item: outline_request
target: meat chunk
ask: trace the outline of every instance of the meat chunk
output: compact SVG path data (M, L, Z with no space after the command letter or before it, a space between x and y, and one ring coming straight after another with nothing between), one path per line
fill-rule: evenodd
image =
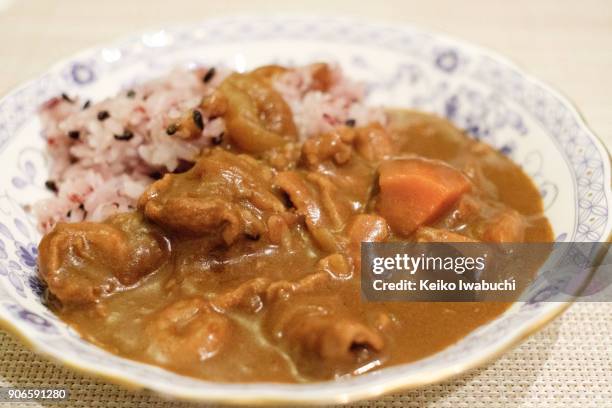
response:
M247 281L239 285L234 289L230 290L218 295L211 300L211 305L217 310L223 311L238 310L246 312L255 313L261 310L265 304L272 304L277 301L282 299L287 300L292 294L297 294L312 293L327 287L330 284L332 277L326 270L325 272L319 272L308 275L296 281L281 280L274 282L267 278L255 278Z
M143 277L159 268L169 257L170 253L170 243L163 231L154 225L146 221L141 213L122 213L114 216L106 220L106 223L122 231L125 235L125 239L123 245L129 249L127 253L128 259L115 257L115 262L120 262L122 266L121 272L117 277L121 283L128 286L134 284Z
M350 242L359 244L362 242L383 242L389 237L390 233L389 227L385 219L375 214L361 214L354 217L347 231Z
M360 349L367 349L373 351L380 351L384 344L382 337L375 331L356 321L349 319L338 319L333 316L313 316L303 320L298 318L289 324L286 333L288 339L298 346L299 352L310 352L325 360L353 361Z
M483 241L490 242L497 242L501 243L508 242L522 242L524 239L526 226L526 221L524 217L516 211L512 209L507 209L500 212L489 222L487 224L482 235Z
M234 241L244 228L238 209L230 203L226 203L221 199L212 198L208 200L186 196L182 197L169 197L162 207L151 202L146 208L145 213L147 217L159 224L177 231L188 231L196 235L202 235L222 229L222 235L228 244Z
M385 133L379 126L373 126L355 129L347 127L341 127L334 130L308 139L303 145L300 165L305 166L306 170L300 169L280 172L275 179L275 184L288 195L296 213L303 217L308 230L321 249L330 252L342 252L346 244L346 238L343 233L347 223L354 214L365 210L366 205L371 196L373 182L375 174L375 168L370 161L355 153L355 136L361 137L360 147L369 151L369 155L378 155L378 153L366 146L379 138L375 135ZM383 146L382 151L387 151Z
M304 161L309 168L316 168L316 166L325 161L330 160L337 164L343 164L349 161L353 152L352 142L355 136L354 130L347 127L341 127L331 132L312 137L305 141L302 148L302 156Z
M349 253L353 260L356 273L360 273L361 269L361 242L382 242L386 241L390 234L390 229L385 219L380 216L373 214L359 214L353 218L347 230L349 241Z
M268 278L255 278L240 285L236 288L215 297L211 302L212 305L215 309L225 311L233 309L238 309L254 313L260 310L263 306L262 296L270 286L271 282Z
M289 243L291 235L289 229L295 220L295 216L293 220L287 220L288 217L284 217L280 215L273 215L268 218L267 224L271 243L278 245L282 245L289 248Z
M118 288L135 284L138 280L159 268L168 258L169 249L168 244L160 230L144 221L141 215L136 213L113 216L104 223L94 223L86 222L70 224L60 223L48 234L44 237L39 246L39 273L48 286L51 293L64 304L72 303L76 304L96 302L100 297L111 294Z
M478 242L478 241L460 234L454 233L447 230L428 227L421 227L416 231L415 236L417 242L440 242L457 243Z
M274 326L278 333L277 337L287 343L287 347L298 362L315 358L325 365L346 364L354 363L382 350L384 346L384 340L377 330L373 329L338 305L332 306L328 302L318 303L316 298L311 297L307 300L302 298L293 301L292 305L284 303L280 315L275 316Z
M265 65L255 69L250 72L250 75L255 77L266 82L266 83L271 84L273 80L277 78L281 75L289 71L289 68L279 65Z
M330 132L315 136L308 139L304 142L302 149L302 159L309 169L313 169L325 161L331 161L338 165L346 164L352 157L355 152L368 162L375 162L382 159L392 153L394 149L392 140L390 136L380 124L372 124L367 126L357 128L339 127Z
M379 179L380 193L377 204L377 210L387 220L394 231L405 236L412 234L418 227L434 220L450 208L465 192L469 191L471 186L467 177L459 171L440 161L416 158L385 161L379 168Z
M342 228L343 221L350 215L351 208L345 197L333 194L333 184L325 182L325 176L318 174L308 180L309 172L288 171L279 173L275 180L276 185L288 195L293 206L298 214L304 217L306 226L319 246L325 251L336 252L341 248L340 239L333 234Z
M285 208L281 199L272 189L272 170L262 163L248 156L234 154L218 148L203 154L192 169L183 174L169 174L149 187L141 197L138 204L147 218L165 228L182 233L187 233L196 236L219 234L228 245L245 235L260 236L267 232L266 221L270 215L284 212Z
M528 225L526 218L514 209L503 203L470 194L466 194L459 201L453 214L446 221L447 227L461 227L469 231L469 235L475 237L484 242L496 242L500 243L509 242L523 242L525 237L525 232Z
M231 325L227 317L215 312L205 301L199 298L190 298L177 301L154 315L145 328L145 333L149 341L146 351L147 355L158 363L173 367L192 366L194 361L203 361L212 357L222 348L231 332Z
M331 275L327 271L323 271L308 275L295 282L291 282L283 280L272 283L266 290L266 300L271 303L281 299L287 300L290 296L296 294L315 293L328 287L332 281Z
M338 253L327 256L321 259L317 264L317 269L325 272L335 279L342 279L340 280L349 279L352 277L353 270L353 266L352 262L343 255Z
M219 86L219 90L227 100L227 109L224 115L228 135L232 142L242 150L252 153L261 153L267 150L280 147L288 141L296 139L297 131L290 108L281 96L271 86L256 75L240 74L232 74Z
M369 126L357 128L354 141L354 145L357 152L368 161L375 161L383 159L393 153L394 147L392 139L388 132L379 124L373 124Z

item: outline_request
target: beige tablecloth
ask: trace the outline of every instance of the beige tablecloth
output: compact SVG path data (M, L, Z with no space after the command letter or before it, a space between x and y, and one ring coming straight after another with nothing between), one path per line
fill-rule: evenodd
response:
M316 0L284 1L223 0L165 1L144 0L62 1L41 0L37 1L0 0L0 94L41 72L53 62L85 47L108 41L137 30L224 14L260 12L293 12L346 14L382 20L404 21L448 33L501 51L572 98L593 129L608 145L612 145L612 6L611 0L567 1L548 0L488 1L405 0L370 2ZM612 304L577 304L551 325L491 365L442 384L355 405L362 406L483 408L512 407L612 407ZM129 392L111 384L78 375L69 370L47 362L25 349L9 335L0 331L0 386L24 387L29 386L68 387L72 397L61 406L82 407L159 407L189 406L181 403L171 403L147 394Z

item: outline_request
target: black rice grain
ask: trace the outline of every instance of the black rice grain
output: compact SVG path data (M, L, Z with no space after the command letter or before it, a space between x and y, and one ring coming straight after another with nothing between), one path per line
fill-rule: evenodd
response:
M177 132L179 127L177 124L173 123L168 126L166 130L167 135L173 135Z
M211 141L213 145L219 145L222 143L224 135L224 131L217 136L212 138Z
M108 111L104 110L103 111L99 111L97 115L97 119L100 121L103 121L109 118L110 117L110 113Z
M203 82L206 83L210 82L214 76L216 72L215 68L213 67L206 72L206 73L203 78Z
M198 110L194 110L192 114L192 118L196 126L201 130L204 128L204 124L202 115L200 111Z
M115 134L114 137L116 140L123 141L128 141L132 139L134 135L133 134L130 130L126 129L125 129L124 133L120 135Z
M49 190L55 193L57 193L58 192L58 188L56 182L52 180L47 180L45 183L45 187Z
M158 180L162 178L162 173L158 171L155 171L151 173L150 172L149 177L155 180Z
M62 99L67 102L72 103L75 101L69 97L66 93L62 93L61 96Z

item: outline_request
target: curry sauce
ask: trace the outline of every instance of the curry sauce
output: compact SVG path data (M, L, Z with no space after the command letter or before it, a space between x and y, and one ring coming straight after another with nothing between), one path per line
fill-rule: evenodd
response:
M168 174L148 187L134 211L112 216L103 222L59 223L40 243L39 271L48 286L50 307L88 340L118 355L207 380L230 382L305 382L331 379L418 360L441 350L502 313L510 303L364 302L360 294L360 242L420 241L551 242L553 233L543 211L539 191L516 164L489 146L471 138L445 120L427 114L404 110L388 111L389 123L358 127L344 126L301 142L297 140L289 109L275 96L271 98L261 72L228 77L214 103L226 104L219 114L228 115L228 136L217 146L205 148L193 166L184 173ZM249 113L241 116L242 103L248 103Z

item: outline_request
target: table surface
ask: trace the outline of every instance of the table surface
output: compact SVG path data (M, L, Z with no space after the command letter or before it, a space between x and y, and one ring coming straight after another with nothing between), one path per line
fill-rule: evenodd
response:
M557 88L576 104L593 130L608 146L612 146L612 7L610 0L588 0L443 1L437 0L368 2L315 0L301 1L205 0L183 1L106 0L102 1L0 0L0 96L24 81L41 73L54 62L86 47L106 42L135 31L229 14L292 12L358 16L385 21L406 22L452 35L502 52L537 77ZM612 407L612 304L575 304L560 318L517 348L492 364L444 383L355 405L359 406L456 407ZM0 386L66 386L73 395L64 406L87 407L188 406L181 403L170 403L150 394L129 392L114 385L80 375L42 359L24 348L9 335L0 331Z

